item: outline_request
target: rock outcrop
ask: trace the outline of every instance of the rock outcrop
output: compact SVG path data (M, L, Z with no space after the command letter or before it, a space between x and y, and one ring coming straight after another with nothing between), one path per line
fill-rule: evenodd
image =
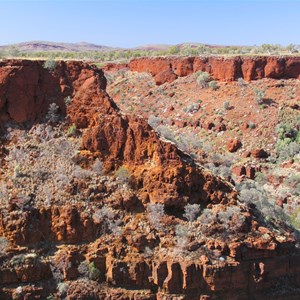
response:
M157 84L174 81L178 75L178 77L186 76L194 73L198 71L204 71L209 73L214 79L229 82L242 78L247 81L268 78L282 79L287 78L300 78L300 57L273 57L260 56L256 57L232 57L228 58L220 57L191 57L187 58L183 57L168 57L140 58L132 59L127 66L131 71L144 72L149 72L154 78Z
M65 106L64 99L68 96L72 96L87 79L92 78L98 78L98 83L101 88L105 89L106 85L106 80L102 71L83 63L69 62L55 62L51 70L47 69L42 61L26 61L11 60L0 62L0 116L2 123L11 121L20 123L25 122L32 122L40 120L46 113L51 103L56 103L60 109L60 113L65 114Z

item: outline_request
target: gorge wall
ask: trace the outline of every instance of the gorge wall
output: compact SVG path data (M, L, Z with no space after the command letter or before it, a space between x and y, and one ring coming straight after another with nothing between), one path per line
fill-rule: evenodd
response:
M242 78L247 81L265 78L274 78L278 79L291 78L299 78L300 74L300 57L268 57L264 56L246 57L232 57L228 58L220 57L202 57L167 57L139 58L133 59L127 64L121 64L117 66L113 64L108 64L104 66L104 70L126 67L132 71L143 72L149 72L154 78L158 85L168 82L173 82L176 78L189 75L199 71L204 71L209 73L215 80L226 81L233 81Z

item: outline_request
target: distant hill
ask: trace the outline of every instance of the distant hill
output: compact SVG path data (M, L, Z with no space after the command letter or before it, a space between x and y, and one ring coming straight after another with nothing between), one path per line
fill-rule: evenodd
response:
M182 43L175 45L161 44L157 44L141 45L137 47L130 48L112 47L84 42L76 43L50 42L46 41L31 41L29 42L25 42L19 43L0 46L0 50L8 50L12 48L25 53L44 52L78 52L95 51L106 52L116 50L131 50L140 51L138 50L147 51L156 51L167 50L172 47L176 46L181 49L186 47L195 48L201 46L209 48L225 48L231 46L211 45L199 43Z
M166 50L174 45L160 44L150 44L148 45L143 45L136 47L133 48L133 50L140 50L153 51Z
M7 45L0 46L0 50L6 50L12 48L16 49L23 52L49 52L53 51L66 52L74 52L95 51L108 51L120 49L120 48L104 46L105 45L98 45L90 43L83 42L77 43L63 43L57 42L37 41L33 41L29 42L25 42Z

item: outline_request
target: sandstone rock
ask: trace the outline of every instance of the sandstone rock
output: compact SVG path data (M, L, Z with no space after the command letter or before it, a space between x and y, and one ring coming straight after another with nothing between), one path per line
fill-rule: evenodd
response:
M232 173L237 176L241 176L246 175L246 168L243 166L234 166L232 169Z
M253 180L255 179L256 172L256 168L253 166L246 166L246 177Z
M269 155L268 154L264 149L258 148L259 149L255 149L251 151L251 155L255 158L267 158Z
M265 57L253 57L255 58L249 57L245 57L242 61L242 67L243 78L248 81L253 80L261 79L265 77L264 70L265 66L267 62Z
M268 57L267 59L267 63L264 70L266 78L283 78L285 74L285 60L282 58L278 58Z
M232 139L228 141L226 145L227 150L230 152L235 152L242 146L241 142L237 139Z
M180 58L176 59L171 62L171 68L175 74L181 77L189 75L193 73L193 69L194 57L189 57L187 58Z
M214 129L215 131L219 132L226 131L226 125L224 123L220 123L219 125L218 123Z
M208 63L211 67L211 71L210 72L212 75L214 79L224 81L232 81L236 80L241 77L243 77L241 66L241 61L239 57L234 57L236 58L210 58L208 59Z
M128 65L131 71L144 72L149 72L153 77L160 73L166 72L166 74L173 74L180 76L185 76L200 71L205 71L212 75L216 80L225 81L233 81L243 77L246 81L261 79L266 77L279 79L282 78L299 78L300 74L300 59L297 57L277 57L257 56L255 57L235 57L231 58L207 57L176 57L138 58L132 59ZM164 76L169 78L167 82L177 79L173 76ZM108 64L107 68L115 68L109 65Z
M177 79L177 75L170 69L163 71L155 75L154 78L156 85L161 85L165 83L170 83L176 80Z

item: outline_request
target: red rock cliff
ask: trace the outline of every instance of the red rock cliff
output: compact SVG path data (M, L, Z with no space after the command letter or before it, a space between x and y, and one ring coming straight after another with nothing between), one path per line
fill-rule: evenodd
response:
M300 57L273 57L260 56L256 57L234 57L230 58L216 57L167 57L145 58L140 58L132 59L128 65L130 70L140 72L149 72L154 78L157 84L161 84L165 82L169 82L174 80L178 77L185 76L200 71L205 71L211 74L214 79L222 81L231 81L243 78L248 81L266 78L300 78Z

